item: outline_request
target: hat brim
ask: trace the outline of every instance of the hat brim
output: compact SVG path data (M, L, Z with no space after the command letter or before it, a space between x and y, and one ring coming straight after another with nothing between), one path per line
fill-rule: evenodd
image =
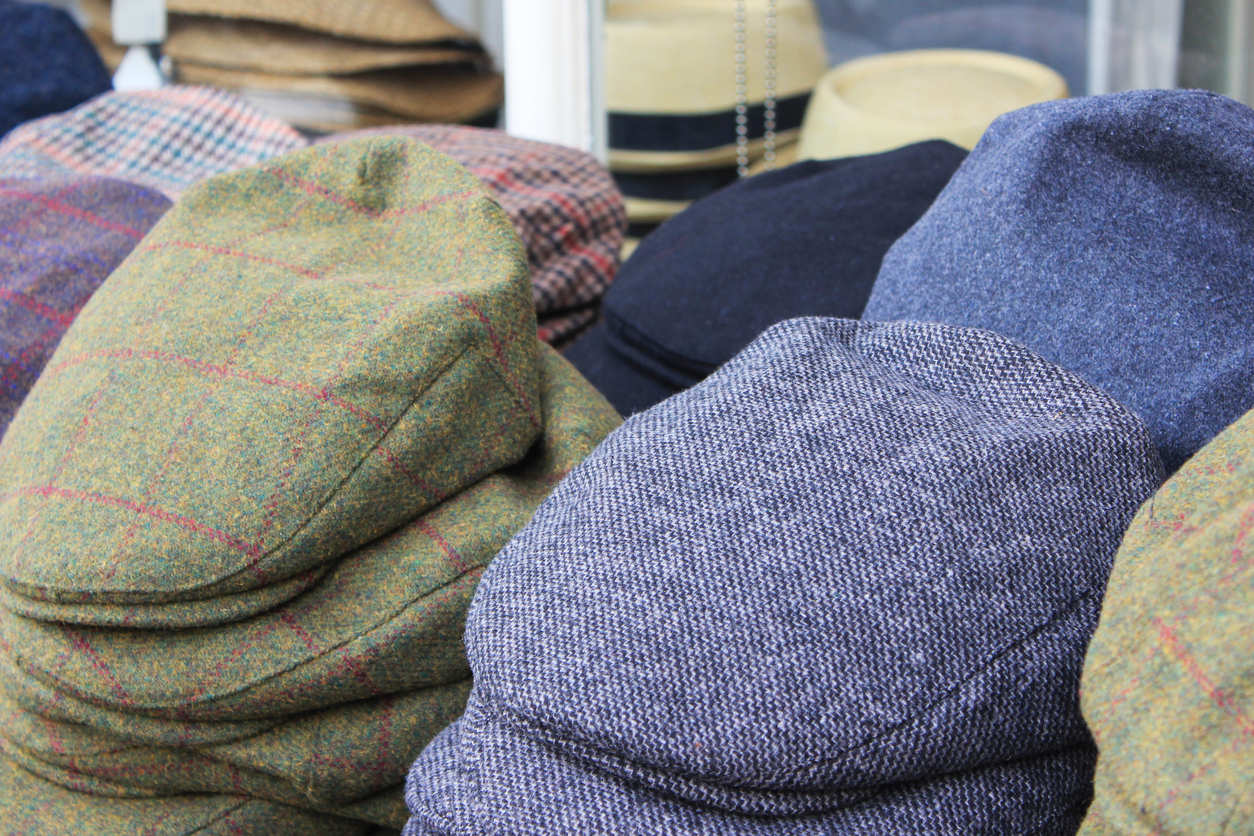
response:
M563 352L563 356L625 417L651 407L682 390L653 376L615 351L610 343L607 326L600 322Z
M438 736L416 762L406 794L413 815L405 836L474 832L486 836L509 833L664 833L679 836L714 833L730 836L830 836L920 836L959 833L1011 833L1056 836L1075 834L1090 799L1095 752L1087 746L885 788L866 801L819 814L779 817L743 815L687 802L630 783L539 744L507 724L473 693L465 715Z

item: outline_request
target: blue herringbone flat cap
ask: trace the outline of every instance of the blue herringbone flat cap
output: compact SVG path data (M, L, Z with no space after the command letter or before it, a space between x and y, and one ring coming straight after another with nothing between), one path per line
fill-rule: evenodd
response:
M629 420L567 477L486 572L467 622L466 642L476 682L467 714L420 757L410 777L411 833L478 834L1072 833L1087 802L1094 753L1076 703L1080 667L1115 551L1131 516L1162 480L1162 467L1142 421L1101 391L1010 340L989 332L941 325L798 318L772 328L706 381Z
M887 254L863 316L876 320L921 320L992 329L1014 339L1108 391L1143 417L1169 471L1173 471L1215 435L1254 406L1254 124L1254 111L1234 101L1208 92L1154 90L1039 104L1001 117L992 126L930 210Z

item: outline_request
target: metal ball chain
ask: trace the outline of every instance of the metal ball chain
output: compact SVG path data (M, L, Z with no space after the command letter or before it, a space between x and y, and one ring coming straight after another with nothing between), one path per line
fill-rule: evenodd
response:
M735 11L735 22L736 108L736 150L738 176L743 177L748 174L749 157L748 152L748 120L746 54L746 0L736 0Z
M767 0L766 21L765 76L765 114L764 151L765 169L770 170L775 168L776 112L776 0Z

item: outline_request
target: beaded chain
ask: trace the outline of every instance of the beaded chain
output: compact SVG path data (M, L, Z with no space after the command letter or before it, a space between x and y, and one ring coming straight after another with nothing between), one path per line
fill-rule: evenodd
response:
M746 0L736 0L735 11L735 58L736 102L735 109L737 170L740 177L748 176L749 168L749 109L747 91L746 29ZM764 160L766 170L775 168L776 114L776 22L777 0L766 0L764 81L765 87L764 116Z
M736 0L735 15L736 108L736 148L738 176L743 177L747 175L749 162L748 149L748 116L747 93L746 52L746 0Z

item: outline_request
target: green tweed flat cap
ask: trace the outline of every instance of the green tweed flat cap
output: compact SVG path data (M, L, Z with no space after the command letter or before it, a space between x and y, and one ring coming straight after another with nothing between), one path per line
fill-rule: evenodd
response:
M0 445L0 529L13 533L0 544L0 575L10 609L23 610L13 597L60 604L58 618L76 623L171 627L248 616L308 589L330 560L383 534L522 456L540 433L534 320L526 255L506 216L473 176L441 154L413 140L387 138L303 150L254 168L212 178L187 194L100 289L63 340Z
M412 140L388 137L310 149L199 185L146 237L82 312L0 443L0 530L14 532L0 546L0 832L39 836L67 825L111 836L196 833L355 834L371 826L400 828L408 817L400 789L409 765L430 739L462 713L470 686L461 638L467 609L482 571L561 479L620 422L614 410L565 360L537 340L526 259L510 223L473 177L447 158Z
M1126 534L1115 561L1098 628L1087 654L1082 681L1082 711L1099 747L1094 799L1080 832L1085 836L1213 835L1254 833L1254 620L1254 412L1248 412L1193 456L1139 511Z

